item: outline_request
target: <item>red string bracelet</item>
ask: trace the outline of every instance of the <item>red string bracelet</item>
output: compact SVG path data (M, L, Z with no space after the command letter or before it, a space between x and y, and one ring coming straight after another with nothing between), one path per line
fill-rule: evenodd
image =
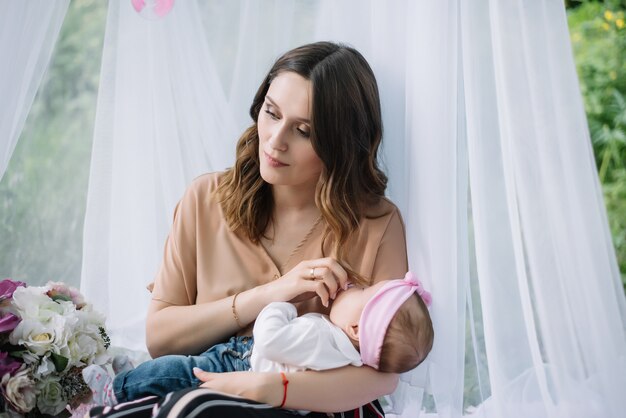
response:
M284 392L282 401L279 407L279 408L283 408L283 407L285 404L287 397L287 389L289 381L288 381L284 372L280 372L284 389Z

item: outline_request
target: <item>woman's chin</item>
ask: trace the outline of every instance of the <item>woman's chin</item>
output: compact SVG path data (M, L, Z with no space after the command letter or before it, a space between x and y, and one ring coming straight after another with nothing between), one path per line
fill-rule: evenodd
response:
M285 178L286 176L282 174L275 168L269 167L265 167L262 165L260 169L260 174L263 180L267 183L273 185L282 185L287 183L288 179Z

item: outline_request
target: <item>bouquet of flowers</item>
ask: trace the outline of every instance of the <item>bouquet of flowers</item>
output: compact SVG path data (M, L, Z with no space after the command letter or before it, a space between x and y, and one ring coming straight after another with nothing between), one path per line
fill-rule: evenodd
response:
M110 360L107 351L110 342L104 327L105 317L88 305L78 290L61 283L49 282L46 286L30 287L21 282L5 279L0 282L0 403L0 410L13 415L59 415L67 406L76 407L91 394L82 377L81 371L85 366L93 364L104 365Z

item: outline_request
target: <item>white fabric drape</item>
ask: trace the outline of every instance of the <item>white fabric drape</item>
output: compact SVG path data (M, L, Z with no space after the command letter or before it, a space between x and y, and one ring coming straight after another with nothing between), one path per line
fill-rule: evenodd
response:
M235 137L234 127L201 26L200 16L195 2L179 2L165 20L145 20L132 9L131 2L114 2L109 4L95 127L84 235L84 248L81 288L107 316L107 325L114 343L130 348L144 349L144 326L149 297L146 286L156 274L162 252L163 244L172 219L173 208L186 184L202 172L222 170L233 161L232 145Z
M106 312L114 344L141 349L148 294L144 289L156 272L175 203L193 177L202 172L222 169L232 163L237 135L249 124L248 107L259 82L279 53L303 43L324 39L348 42L364 53L377 75L382 98L385 133L382 160L390 176L389 195L400 206L406 222L410 265L432 292L436 342L429 359L414 372L406 374L386 407L401 417L418 417L425 398L428 413L443 417L618 417L625 407L619 392L626 384L626 306L609 233L571 53L563 3L559 0L523 0L323 1L178 1L169 15L159 21L144 20L133 11L128 1L110 2L95 133L85 231L82 290Z
M51 55L70 1L62 0L52 2L44 0L34 0L30 1L0 1L0 51L2 55L2 64L0 68L0 178L1 180L22 130L36 93L50 60Z
M624 324L624 299L609 234L570 46L563 6L555 1L537 2L483 1L470 4L461 2L462 47L467 116L470 184L483 323L492 397L480 409L486 415L522 417L622 416L626 405L618 393L626 384Z

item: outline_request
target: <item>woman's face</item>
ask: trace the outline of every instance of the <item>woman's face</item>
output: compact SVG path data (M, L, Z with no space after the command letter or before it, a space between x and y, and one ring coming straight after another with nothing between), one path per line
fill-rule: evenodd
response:
M273 185L279 185L315 187L323 167L323 163L313 149L310 139L311 130L310 113L312 95L310 81L293 72L283 72L276 77L270 85L260 112L258 118L257 124L259 139L260 174L265 181Z

